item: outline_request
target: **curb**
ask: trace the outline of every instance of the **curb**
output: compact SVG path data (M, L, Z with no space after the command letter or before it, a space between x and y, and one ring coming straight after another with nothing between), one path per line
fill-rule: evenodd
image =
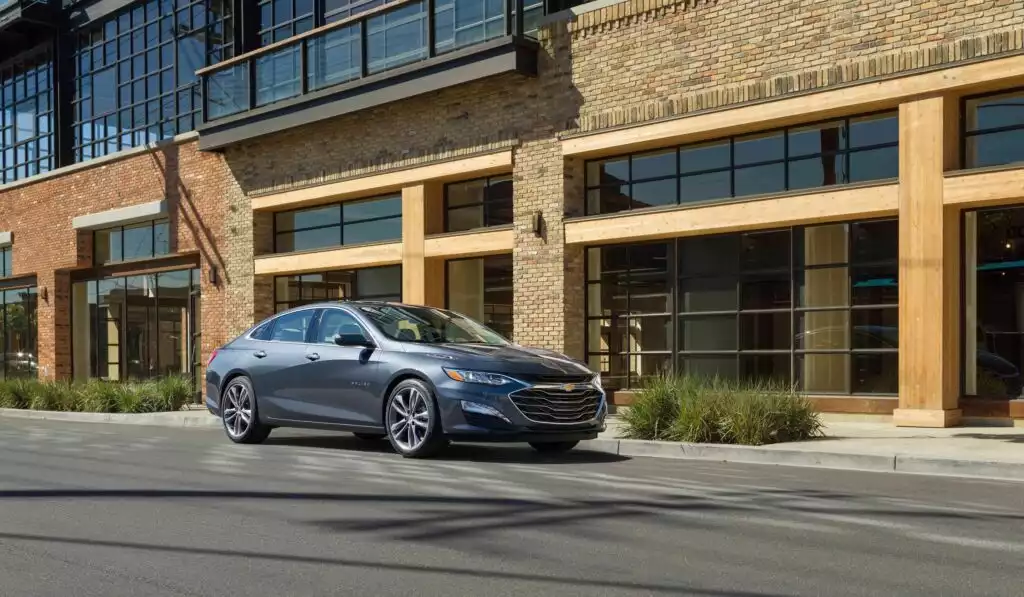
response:
M634 457L646 457L753 464L809 467L876 472L892 472L1024 481L1024 462L1004 462L928 457L894 454L867 454L796 450L747 446L701 444L621 439L597 439L580 443L581 449Z
M220 419L203 410L132 414L122 413L100 413L45 411L40 411L21 409L0 408L0 417L13 419L32 420L46 420L70 422L120 424L194 428L219 428L221 424Z

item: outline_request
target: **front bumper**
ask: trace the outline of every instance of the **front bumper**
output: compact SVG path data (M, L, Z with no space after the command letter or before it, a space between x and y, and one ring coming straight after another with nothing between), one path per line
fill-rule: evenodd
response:
M493 442L576 441L595 439L606 428L607 404L605 393L595 386L585 385L592 392L600 392L597 409L592 416L580 421L564 422L546 422L528 418L512 399L509 394L539 387L526 384L496 387L452 381L446 381L436 388L443 429L446 435L454 441ZM463 403L471 403L468 408Z

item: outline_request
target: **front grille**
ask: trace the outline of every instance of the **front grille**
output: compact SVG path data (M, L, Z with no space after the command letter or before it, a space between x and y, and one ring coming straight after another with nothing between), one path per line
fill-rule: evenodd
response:
M595 375L589 374L529 374L521 375L513 374L513 377L532 384L577 384L590 382Z
M553 388L538 388L534 387L513 392L509 397L526 418L539 423L570 424L587 422L595 418L600 407L602 393L594 388L580 388L569 392Z

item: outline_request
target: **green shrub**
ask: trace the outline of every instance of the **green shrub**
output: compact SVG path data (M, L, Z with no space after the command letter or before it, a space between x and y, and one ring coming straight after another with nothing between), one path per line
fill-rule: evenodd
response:
M670 439L671 426L678 416L679 403L680 379L667 375L658 374L645 379L630 408L622 416L626 425L624 436L628 438L652 440L661 439Z
M747 384L715 378L658 376L643 385L628 412L623 415L625 426L624 437L639 439L659 439L700 443L720 443L754 445L810 439L821 435L822 425L818 414L809 402L790 388L770 383Z
M96 379L92 379L79 385L80 400L81 410L87 412L119 412L119 405L117 384Z
M156 381L157 388L162 397L162 403L167 407L163 410L180 410L184 405L190 401L193 395L193 387L192 380L186 376L178 375L161 378Z
M34 410L69 411L77 410L77 394L70 383L59 381L53 381L42 383L35 383L30 401L30 408Z

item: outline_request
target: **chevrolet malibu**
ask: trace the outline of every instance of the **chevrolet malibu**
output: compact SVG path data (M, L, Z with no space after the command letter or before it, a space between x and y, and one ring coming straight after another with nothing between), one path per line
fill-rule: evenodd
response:
M454 312L435 308L371 301L345 301L306 305L273 316L212 353L206 372L207 408L221 419L228 438L237 443L260 443L277 427L298 427L348 431L365 440L387 440L404 457L419 458L431 456L452 441L527 442L539 452L568 452L581 440L593 439L605 428L606 400L599 376L579 362L558 353L514 345L479 322Z

